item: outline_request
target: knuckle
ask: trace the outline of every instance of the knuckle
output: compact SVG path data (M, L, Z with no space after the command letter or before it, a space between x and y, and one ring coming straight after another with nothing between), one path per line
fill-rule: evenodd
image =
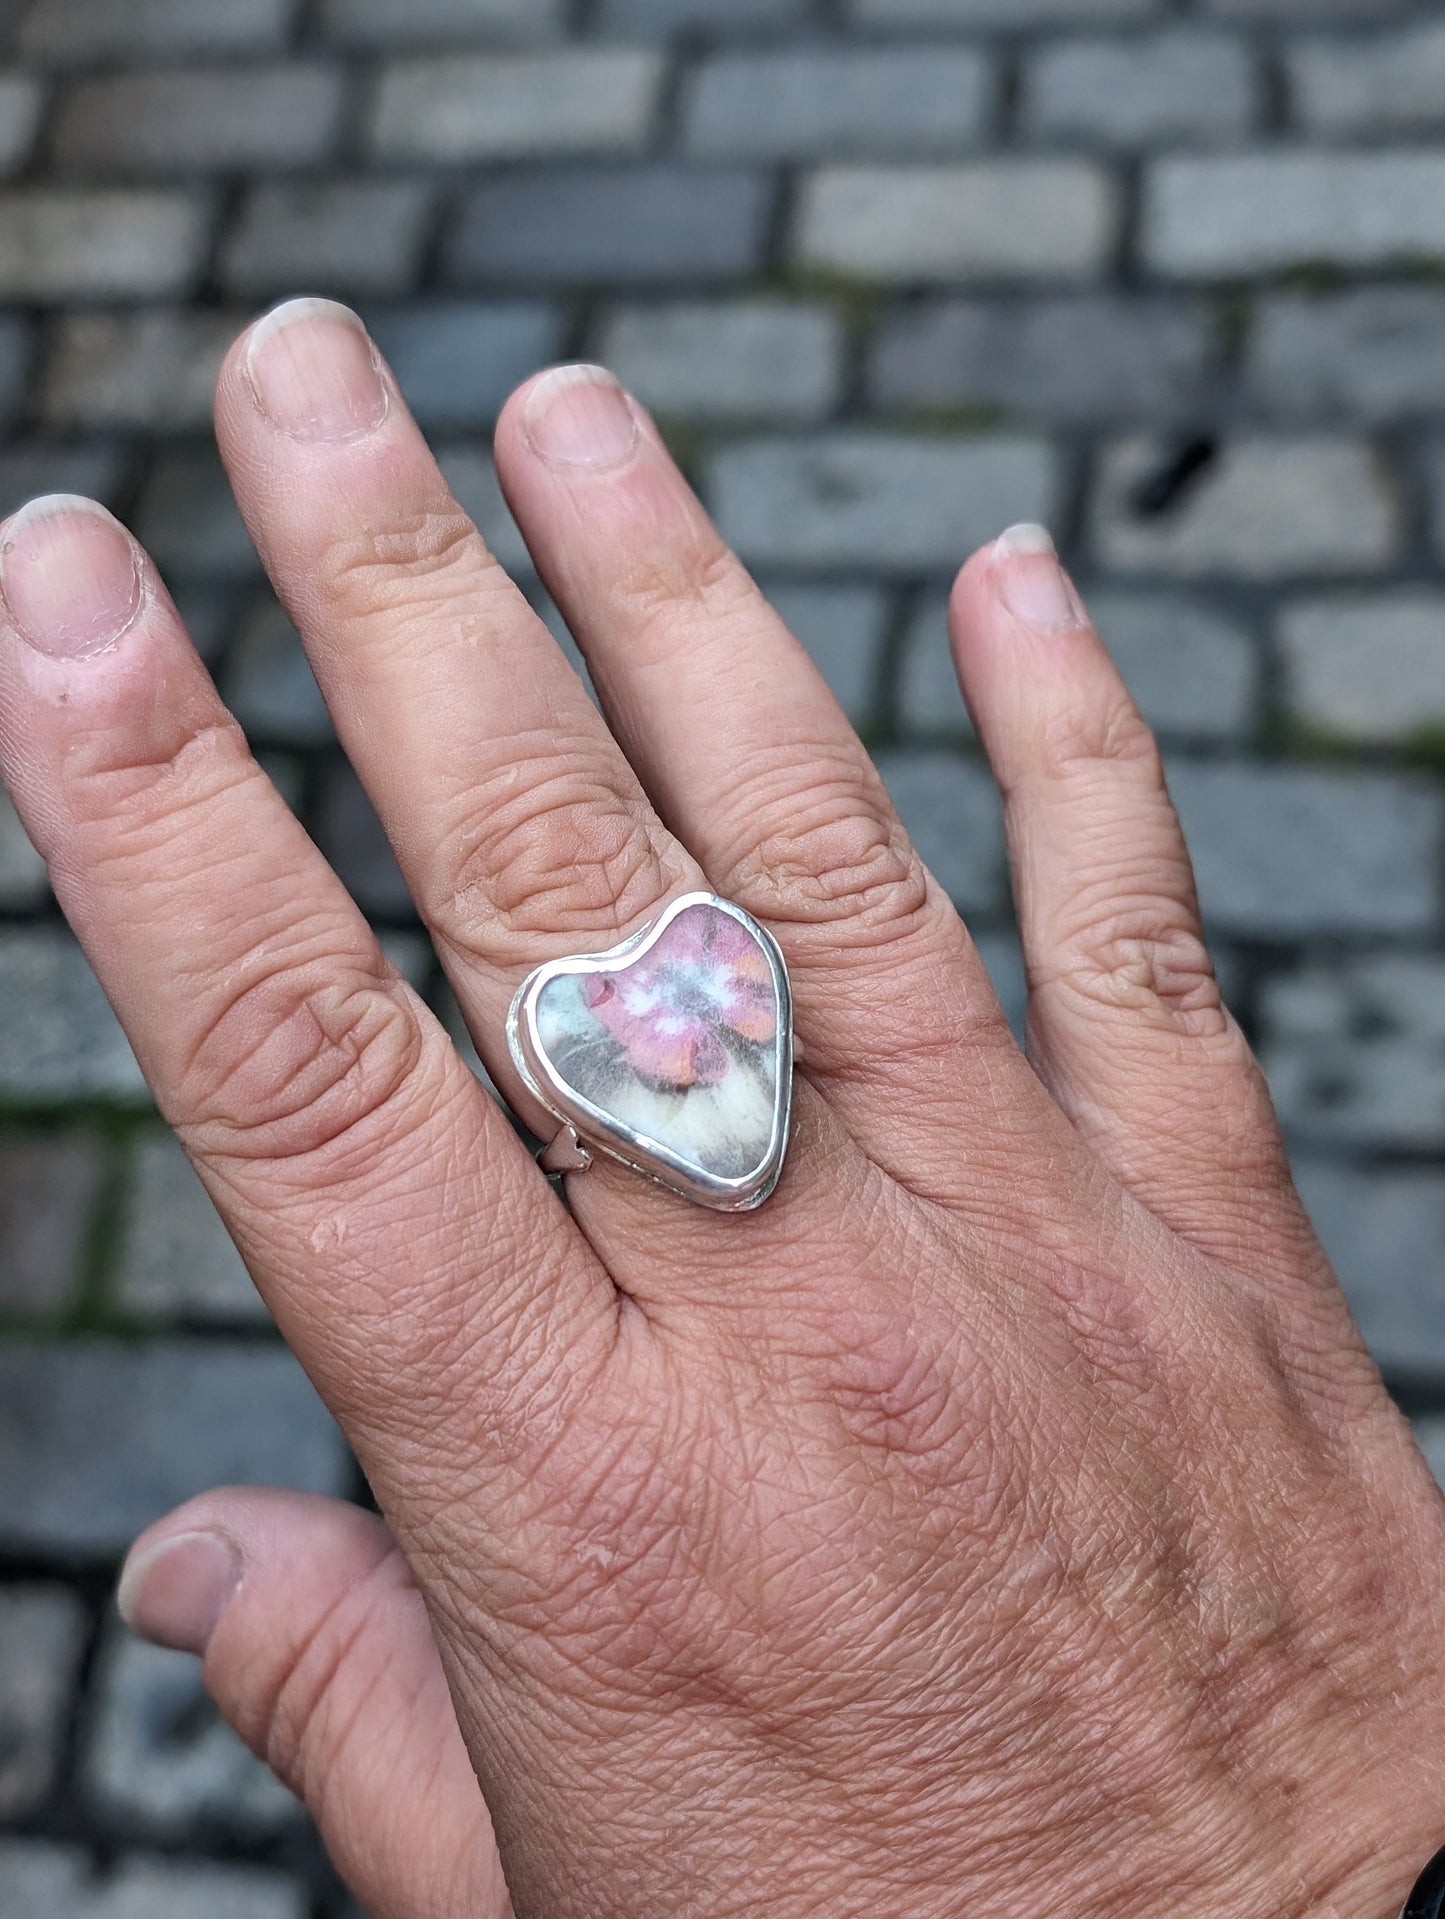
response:
M1035 990L1063 992L1087 1014L1137 1013L1149 1016L1190 1037L1206 1039L1224 1036L1231 1028L1208 947L1193 920L1192 908L1155 895L1135 901L1114 899L1097 907L1065 940L1062 959L1051 976L1035 983Z
M741 615L761 615L764 604L758 588L733 552L704 517L690 518L688 526L672 538L639 542L636 552L622 556L616 589L636 645L641 645L651 657L670 655L693 642L698 631L721 632Z
M1116 775L1120 768L1129 768L1146 783L1164 787L1163 763L1156 737L1130 696L1121 686L1112 695L1096 704L1065 702L1050 712L1039 733L1039 756L1046 771L1058 778L1087 778L1092 774Z
M620 793L604 772L587 768L596 753L581 744L570 749L552 733L544 741L510 741L508 764L466 796L466 814L442 839L421 888L423 915L432 931L453 948L472 955L482 949L493 964L535 959L537 939L566 935L593 939L623 932L641 916L654 910L681 876L682 861L666 855L643 796Z
M414 1101L407 1094L420 1080L428 1041L412 994L378 956L374 964L354 962L349 981L331 959L253 968L208 1014L179 1068L175 1100L177 1129L193 1152L210 1164L298 1162L338 1179L362 1170L397 1133Z
M475 596L490 584L500 589L511 584L472 521L445 495L385 525L353 528L322 551L315 571L326 607L346 621L356 620L404 635L412 616L433 619L444 606L473 618Z

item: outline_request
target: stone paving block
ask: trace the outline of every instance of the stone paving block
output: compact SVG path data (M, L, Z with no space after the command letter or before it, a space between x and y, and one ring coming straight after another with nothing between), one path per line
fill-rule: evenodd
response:
M975 408L1055 421L1136 418L1149 421L1193 413L1204 400L1219 360L1216 324L1208 311L1188 298L1102 293L1024 300L933 298L886 317L873 336L866 379L871 402L884 408Z
M1415 1422L1415 1433L1427 1460L1441 1485L1445 1490L1445 1419L1432 1418Z
M98 1143L81 1135L0 1137L0 1312L56 1313L72 1302L101 1179L102 1160Z
M52 133L52 151L60 171L107 177L226 169L268 172L319 163L331 153L340 131L344 79L338 66L311 61L252 68L229 66L203 70L157 71L104 76L75 83L64 99Z
M1438 876L1445 826L1441 795L1429 782L1382 774L1322 771L1240 761L1171 760L1170 783L1193 854L1205 914L1211 928L1249 939L1284 940L1333 935L1381 936L1427 932L1437 923L1441 903Z
M1413 423L1422 412L1445 413L1445 292L1433 287L1361 287L1323 296L1281 295L1258 303L1249 335L1244 374L1251 406L1282 414L1313 415L1322 419L1357 418L1373 423Z
M861 154L885 155L950 154L979 146L989 132L997 88L991 67L975 49L931 45L915 47L818 47L786 52L764 50L718 54L705 61L687 81L681 109L684 149L711 159L764 160L810 159Z
M859 24L889 26L923 25L966 28L997 27L1076 26L1085 22L1135 22L1156 17L1168 10L1164 0L847 0L847 17Z
M425 426L477 427L491 424L514 388L538 369L560 357L565 341L565 317L558 307L535 301L463 302L431 299L411 306L370 311L367 316L375 342L390 365L413 412Z
M47 883L45 864L32 845L7 794L0 787L0 909L13 911L38 906L46 897Z
M1258 708L1261 663L1252 637L1232 620L1193 599L1169 594L1098 590L1089 595L1089 611L1147 720L1161 738L1172 740L1223 740L1245 736ZM921 734L969 731L949 646L946 593L928 594L910 625L904 651L899 714L908 730Z
M783 622L807 650L847 714L856 723L868 721L876 703L882 649L890 612L888 595L873 587L787 583L771 586L765 585L769 600Z
M1308 134L1366 139L1416 131L1436 131L1445 126L1445 23L1429 19L1369 37L1319 38L1286 44L1285 67L1293 116Z
M1288 24L1305 24L1346 22L1374 25L1383 17L1400 14L1415 4L1415 0L1199 0L1201 10L1223 18L1256 21L1276 21Z
M0 1347L0 1538L11 1552L108 1558L123 1551L140 1531L179 1502L217 1485L281 1485L330 1495L346 1492L351 1471L344 1443L296 1361L280 1344L161 1340L138 1346L100 1342L58 1345L14 1341Z
M1445 1147L1445 958L1379 953L1332 963L1323 961L1269 981L1260 999L1262 1055L1283 1121L1295 1136L1308 1141L1424 1152Z
M320 747L334 739L334 727L291 620L272 595L267 592L248 613L227 659L220 684L226 702L253 741L296 747Z
M188 1919L306 1919L310 1901L304 1887L272 1871L176 1859L123 1858L112 1872L97 1875L86 1853L30 1840L0 1840L0 1919Z
M1445 151L1427 148L1358 152L1287 150L1157 159L1146 167L1139 247L1146 269L1188 280L1227 279L1299 268L1380 269L1404 263L1430 264L1445 257Z
M1430 737L1445 738L1445 595L1431 591L1399 590L1382 595L1312 597L1293 602L1281 611L1277 636L1285 671L1284 701L1294 717L1333 736L1380 744Z
M596 359L609 366L644 404L662 414L699 419L762 418L811 422L831 412L841 397L844 369L844 338L841 320L825 306L766 299L746 299L723 302L686 302L624 306L604 314L596 340Z
M1188 28L1140 38L1065 39L1039 45L1025 61L1019 114L1023 132L1032 140L1080 140L1130 149L1182 142L1222 143L1242 137L1259 121L1264 85L1251 51L1240 39Z
M818 169L802 180L791 247L799 266L874 281L927 284L996 279L1092 279L1103 272L1116 246L1122 214L1117 185L1102 169L1083 159L1006 159L953 166L833 166Z
M1052 452L1042 441L1020 438L921 438L851 431L799 439L768 437L740 442L716 452L708 468L709 490L722 530L750 563L779 568L839 565L866 572L911 574L956 569L974 547L1014 520L1049 520L1057 503L1058 477Z
M975 943L1010 1025L1022 1045L1024 1039L1028 994L1026 971L1020 944L1016 934L980 931L975 933Z
M564 22L565 0L322 0L320 22L323 39L345 45L369 46L458 41L480 38L506 41L545 38L557 32Z
M392 299L411 291L427 237L432 184L424 178L265 182L249 190L222 253L221 278L230 293L250 297L289 295L299 290Z
M260 564L235 504L230 485L213 445L183 446L157 455L135 508L134 531L166 577L247 580L260 571Z
M369 147L381 160L451 164L633 154L642 150L656 120L664 72L664 55L655 49L576 47L541 53L458 55L395 62L382 71L369 120Z
M209 210L203 197L181 190L25 186L0 190L0 300L54 302L122 297L163 298L189 289L199 277L207 248Z
M159 310L70 313L57 317L49 330L37 401L41 417L49 426L90 430L145 429L152 431L204 430L210 426L216 377L225 354L246 323L244 315L168 308Z
M1376 1359L1385 1367L1412 1378L1445 1367L1445 1317L1439 1306L1445 1291L1445 1175L1437 1169L1358 1168L1305 1153L1295 1156L1295 1173L1302 1195Z
M0 315L0 428L12 428L17 415L28 406L32 382L33 330L25 320L13 315Z
M81 1761L81 1790L90 1816L103 1830L119 1830L157 1841L195 1841L199 1837L251 1841L301 1823L300 1805L227 1726L207 1697L197 1659L139 1643L116 1627L108 1632L93 1683L94 1700L88 1737Z
M988 915L1002 910L1006 894L1001 800L992 777L982 764L945 749L899 748L875 754L875 761L920 857L963 912Z
M1372 448L1363 442L1323 436L1229 441L1165 512L1140 512L1140 490L1168 457L1159 443L1140 438L1114 445L1105 455L1092 501L1092 538L1097 555L1106 565L1127 572L1197 578L1210 574L1262 581L1311 574L1324 577L1379 572L1397 555L1401 538L1400 504L1393 485Z
M30 155L40 123L45 100L44 90L34 77L21 73L2 73L0 77L0 175L8 175L18 171Z
M0 1588L0 1817L11 1818L34 1811L49 1793L59 1765L71 1692L83 1650L87 1624L83 1606L72 1593L59 1586L28 1585Z
M454 283L564 285L711 282L751 273L762 265L773 187L767 176L740 169L680 169L662 164L630 167L516 169L481 182L466 199L445 255L448 276Z
M0 928L0 1097L9 1101L44 1103L93 1098L138 1098L144 1094L144 1084L132 1052L83 955L67 931L49 926Z
M372 805L351 768L341 764L328 775L321 796L316 834L319 846L352 895L367 912L390 917L411 918L415 912L407 886Z
M267 52L285 45L301 0L126 0L122 7L113 0L30 0L17 35L21 54L40 61L88 63L112 58L165 57L210 52Z
M646 35L704 29L712 36L737 32L750 35L767 31L783 33L810 20L814 0L596 0L594 16L598 31Z
M125 467L118 446L95 438L82 444L36 440L13 441L0 449L0 516L9 515L28 501L43 494L68 493L84 495L114 505Z
M172 1134L161 1133L143 1138L136 1149L119 1246L116 1299L124 1311L145 1319L205 1323L269 1323L269 1317L243 1263L199 1179Z

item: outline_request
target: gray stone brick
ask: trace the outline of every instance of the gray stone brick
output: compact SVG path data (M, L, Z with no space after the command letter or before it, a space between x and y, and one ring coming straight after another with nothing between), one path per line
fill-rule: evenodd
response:
M10 1818L33 1811L48 1794L57 1773L72 1687L77 1676L86 1630L85 1612L76 1597L61 1587L26 1586L0 1588L0 1816Z
M856 723L867 722L875 707L883 643L889 615L888 595L874 588L841 585L784 584L766 590L775 610L811 656L846 712Z
M16 416L29 404L33 353L32 327L18 316L0 314L0 428L12 427Z
M649 34L705 29L711 36L733 33L756 34L764 31L785 32L807 21L811 17L812 0L597 0L596 17L601 32Z
M1385 953L1333 963L1320 963L1272 980L1261 997L1262 1056L1282 1118L1293 1135L1308 1141L1426 1152L1445 1146L1445 959Z
M114 1629L103 1647L95 1680L91 1726L81 1765L82 1792L90 1815L102 1828L143 1834L150 1840L194 1842L197 1833L250 1841L300 1823L299 1804L222 1720L206 1696L200 1664L194 1658L138 1643Z
M842 394L844 342L841 320L823 305L748 298L724 303L687 302L623 307L603 316L595 353L648 406L661 413L699 419L758 418L813 421L831 412Z
M349 766L339 766L328 777L322 794L316 836L323 852L359 904L370 914L411 919L415 913L411 897L373 806Z
M1082 159L1007 159L956 166L838 166L819 169L802 182L792 246L800 265L821 271L880 281L927 284L994 279L1093 279L1106 267L1118 237L1121 214L1117 187L1103 170Z
M1379 937L1392 933L1424 933L1436 923L1440 905L1438 875L1445 825L1441 796L1429 782L1380 774L1321 771L1229 761L1197 762L1175 759L1170 765L1170 783L1194 857L1204 911L1213 929L1262 941L1349 934Z
M53 134L53 153L62 171L113 176L215 169L280 170L322 161L333 150L340 127L343 82L339 69L314 61L256 68L230 66L203 70L130 73L88 79L73 86L61 107Z
M986 915L1001 910L1006 894L1002 814L998 788L984 766L945 749L895 749L874 756L901 818L923 860L962 912Z
M137 1346L102 1343L43 1345L16 1341L0 1348L0 1537L11 1551L112 1557L169 1508L214 1485L276 1484L333 1495L346 1491L350 1470L345 1445L296 1361L279 1345L163 1341Z
M88 1098L135 1098L144 1094L144 1084L130 1048L85 958L66 931L46 927L0 929L0 1008L0 1096L10 1101L43 1103Z
M468 196L446 254L449 278L460 283L616 284L712 281L750 273L762 263L773 186L765 176L741 170L652 167L519 170L485 181Z
M459 41L475 38L506 41L545 38L557 32L564 21L564 0L322 0L321 29L324 39L346 45L370 46Z
M0 176L10 175L21 168L30 155L40 123L45 97L40 83L30 75L12 72L0 74Z
M996 92L992 71L979 52L959 47L869 47L719 54L704 62L688 82L682 109L685 146L693 154L716 159L806 159L859 154L892 155L949 154L979 146L989 130Z
M1445 1490L1445 1419L1433 1418L1415 1422L1415 1433L1427 1460L1441 1485Z
M1382 17L1399 14L1417 4L1417 0L1202 0L1202 10L1227 19L1279 21L1288 24L1347 21L1374 24Z
M1392 484L1369 445L1341 438L1321 436L1312 438L1248 439L1227 443L1213 463L1190 483L1182 498L1162 513L1140 513L1138 491L1164 458L1159 445L1139 438L1107 451L1093 499L1093 539L1100 559L1119 570L1195 578L1211 573L1262 580L1312 574L1334 576L1377 572L1395 557L1401 540L1400 504Z
M9 515L29 500L40 495L55 492L77 493L114 505L124 470L118 447L101 440L92 439L82 444L58 443L43 440L12 442L8 447L0 447L0 516Z
M1042 25L1075 26L1087 22L1139 21L1154 17L1166 10L1159 0L847 0L849 16L860 24L889 26L922 25L969 28L982 27L1024 28Z
M749 562L777 567L842 565L872 572L912 574L956 567L976 544L1012 520L1048 520L1056 499L1057 476L1052 455L1042 442L1022 439L925 439L852 432L805 440L767 438L740 443L716 453L710 465L710 491L722 529Z
M370 147L385 160L450 163L636 154L645 146L657 114L665 59L657 50L570 47L553 52L439 57L393 63L381 76L370 119Z
M117 1297L123 1309L142 1318L208 1323L270 1323L268 1315L233 1244L200 1181L172 1134L144 1137L137 1150L120 1240Z
M130 297L166 297L189 289L200 274L207 246L209 218L206 202L190 192L153 189L114 190L48 187L15 187L0 192L0 300L45 302Z
M212 446L187 446L159 454L141 491L134 518L134 532L167 577L248 579L258 573L260 564L236 506L230 484Z
M1028 996L1026 969L1019 940L1013 932L975 932L975 943L1008 1021L1021 1045L1024 1041Z
M7 795L0 787L0 907L9 910L23 909L37 905L45 898L47 887L46 869L43 861L32 845Z
M430 300L411 307L369 312L367 317L376 343L391 366L413 412L425 426L472 427L490 425L515 387L540 367L559 358L565 339L565 321L560 309L540 302L471 302Z
M1289 150L1200 157L1180 156L1154 161L1146 171L1140 247L1147 268L1184 279L1226 279L1299 267L1385 268L1404 262L1433 262L1445 255L1445 151L1403 150L1355 153Z
M1260 663L1252 637L1232 621L1200 602L1167 594L1100 591L1090 595L1090 612L1146 719L1160 737L1171 740L1218 740L1243 737L1252 722L1259 697ZM946 594L928 595L911 624L905 647L901 688L901 718L910 731L921 734L969 731L949 646Z
M1285 47L1286 68L1293 114L1308 133L1363 138L1445 128L1445 24L1428 20L1369 38L1325 38L1295 42Z
M239 315L169 309L155 311L72 313L57 317L50 330L40 381L38 404L42 419L54 428L196 430L209 427L216 379L223 358L245 322Z
M21 53L29 58L57 62L85 62L150 55L169 56L211 52L264 52L281 48L289 35L300 0L129 0L119 8L113 0L30 0L17 35Z
M1238 138L1256 124L1261 110L1262 82L1245 43L1210 31L1179 29L1139 39L1074 39L1042 44L1025 63L1020 110L1022 128L1030 138L1094 141L1104 145L1128 148L1183 141L1225 141Z
M272 745L303 747L326 745L334 738L333 724L290 619L271 594L266 594L249 612L227 660L220 684L228 705L253 741Z
M1445 1367L1445 1317L1439 1306L1445 1287L1445 1175L1437 1170L1356 1169L1332 1160L1303 1155L1296 1158L1295 1171L1300 1190L1374 1354L1382 1365L1412 1377Z
M249 191L222 254L221 277L231 293L247 296L285 295L299 289L350 296L397 297L411 291L427 237L432 185L428 180L357 179L325 182L288 181L264 183Z
M56 1313L67 1305L74 1295L101 1176L101 1157L98 1145L82 1136L0 1138L0 1312Z
M1422 736L1445 736L1445 595L1423 591L1398 591L1385 595L1310 598L1292 603L1281 614L1277 635L1285 669L1285 700L1292 715L1334 736L1374 743L1399 742Z
M1082 294L1027 301L935 299L892 316L877 330L869 364L868 389L872 402L883 407L977 408L1054 421L1130 417L1150 420L1194 412L1202 403L1219 358L1214 319L1199 304L1171 297Z
M182 1859L125 1858L111 1873L97 1876L88 1854L30 1840L0 1841L0 1919L108 1919L245 1919L304 1919L310 1904L304 1888L276 1873L256 1869L204 1864Z
M1244 374L1251 406L1282 414L1311 415L1326 419L1354 416L1372 423L1413 422L1422 412L1445 413L1445 294L1433 287L1362 287L1323 296L1281 295L1260 302L1249 337Z

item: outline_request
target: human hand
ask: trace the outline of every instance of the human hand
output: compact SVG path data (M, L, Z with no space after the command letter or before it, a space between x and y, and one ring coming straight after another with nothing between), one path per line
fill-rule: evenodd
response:
M262 323L233 351L219 385L218 434L243 512L384 822L489 1070L527 1119L545 1125L511 1072L503 1023L518 980L545 958L607 947L703 885L754 912L786 951L803 1048L791 1152L778 1195L756 1215L714 1216L602 1161L559 1201L248 754L148 562L98 508L27 511L0 534L8 630L0 639L0 754L7 782L144 1067L283 1329L355 1446L386 1518L281 1493L210 1494L152 1528L130 1558L122 1604L139 1631L199 1651L224 1712L309 1804L340 1867L377 1919L503 1913L527 1915L869 1914L1388 1916L1445 1827L1445 1507L1363 1348L1293 1191L1265 1088L1213 984L1182 839L1150 737L1046 546L1027 534L975 556L954 594L954 644L966 697L1002 788L1030 983L1030 1066L1015 1047L967 932L909 848L875 773L820 677L719 542L646 419L601 379L563 371L528 384L500 423L499 470L540 569L584 648L612 729L458 509L366 341L336 309L299 306Z

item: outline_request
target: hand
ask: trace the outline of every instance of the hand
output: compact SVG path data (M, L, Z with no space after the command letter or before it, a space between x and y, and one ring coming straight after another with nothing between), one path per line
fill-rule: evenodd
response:
M141 1632L199 1650L224 1712L309 1803L342 1870L377 1919L444 1919L506 1910L499 1854L518 1915L1197 1915L1388 1919L1445 1833L1445 1507L1365 1352L1294 1193L1264 1085L1217 992L1157 751L1044 540L1026 532L975 557L954 593L954 645L965 694L1003 792L1030 983L1030 1065L1015 1047L967 932L911 850L869 760L815 671L712 530L647 420L599 376L545 374L511 401L497 435L502 482L540 569L584 648L612 730L456 505L366 340L338 309L300 305L253 328L221 375L218 434L243 512L384 822L490 1072L539 1128L505 1055L504 1014L520 978L545 958L608 946L702 884L756 913L787 953L803 1046L791 1155L776 1199L746 1218L704 1213L607 1161L570 1183L565 1209L247 753L150 566L109 517L75 502L20 514L0 538L9 630L0 637L0 746L6 779L149 1077L283 1329L357 1449L386 1520L280 1494L215 1493L154 1527L131 1556L122 1605Z

